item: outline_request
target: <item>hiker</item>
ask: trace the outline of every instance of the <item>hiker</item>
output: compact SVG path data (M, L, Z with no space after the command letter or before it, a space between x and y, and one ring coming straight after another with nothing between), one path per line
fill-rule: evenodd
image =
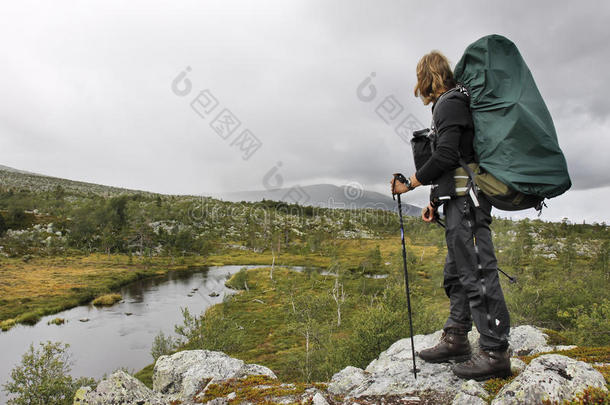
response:
M508 352L509 315L499 281L496 259L489 226L492 220L490 203L482 192L474 196L468 195L439 198L439 190L446 186L447 182L452 182L455 191L454 171L460 166L460 158L467 164L475 162L474 139L474 129L467 91L456 83L446 57L436 50L422 57L417 66L417 84L414 91L416 97L420 97L425 105L432 103L433 125L432 129L437 135L436 147L430 158L404 184L391 179L392 194L402 194L419 186L433 184L430 204L421 212L424 222L433 222L441 204L446 220L446 242L448 251L444 268L444 287L450 302L450 311L440 342L435 346L419 352L419 357L427 362L436 363L455 361L453 372L461 378L480 380L510 375L510 360ZM472 354L467 334L471 330L473 320L480 334L480 352ZM478 204L473 203L473 198L478 199Z

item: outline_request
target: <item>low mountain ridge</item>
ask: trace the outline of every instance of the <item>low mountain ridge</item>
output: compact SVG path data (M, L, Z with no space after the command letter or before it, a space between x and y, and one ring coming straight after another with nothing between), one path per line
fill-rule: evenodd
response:
M156 194L148 192L104 185L49 176L17 169L6 166L0 165L0 188L8 189L36 191L52 191L60 188L66 191L90 193L107 196L114 196L124 194Z
M256 190L224 193L215 196L227 201L236 202L244 201L255 202L266 200L272 200L324 208L353 209L380 209L388 211L397 211L397 204L389 195L367 190L357 185L346 185L338 186L330 184L315 184L317 185L302 186L287 188L279 188L267 190ZM403 211L406 215L419 216L422 208L409 204L403 203Z
M319 184L315 185L265 190L241 191L212 195L212 197L234 202L239 202L243 201L254 202L265 200L279 201L323 208L352 209L380 209L388 211L397 211L396 202L389 196L377 192L365 190L356 186L338 186L330 184ZM129 189L92 183L59 178L17 169L0 164L0 188L36 191L50 191L61 188L67 191L80 192L87 192L107 196L114 196L124 194L160 194L146 191ZM403 211L406 215L419 216L422 208L409 204L403 203Z

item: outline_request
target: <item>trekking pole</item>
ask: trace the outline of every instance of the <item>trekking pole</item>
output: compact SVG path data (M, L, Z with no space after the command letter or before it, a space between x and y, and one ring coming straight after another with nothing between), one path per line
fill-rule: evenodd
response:
M410 298L410 293L407 268L405 240L401 200L400 194L393 194L393 200L397 195L398 210L400 223L402 250L403 263L407 301L408 314L410 331L410 336L412 352L413 370L414 378L417 379L417 372L415 354L413 332L412 316ZM405 183L407 182L402 174L395 174L395 179Z
M513 284L517 282L517 278L508 274L498 267L497 270L505 276L506 276L511 284ZM434 218L434 222L435 222L440 226L445 229L446 229L446 225L440 220L440 218L437 213L435 213Z
M500 268L498 266L497 270L508 278L510 283L513 284L517 282L517 278L515 276L511 276L505 272Z

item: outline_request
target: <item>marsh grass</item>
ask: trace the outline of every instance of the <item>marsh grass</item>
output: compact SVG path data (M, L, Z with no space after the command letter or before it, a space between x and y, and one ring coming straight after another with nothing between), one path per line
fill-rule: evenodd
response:
M122 295L117 293L112 293L110 294L105 294L98 297L93 300L92 303L95 306L111 306L118 302L122 299Z
M47 322L48 325L58 325L56 326L62 325L66 322L64 318L61 318L57 317Z
M109 294L126 284L142 278L159 276L169 271L184 269L197 264L193 259L182 265L171 265L169 258L155 258L149 263L145 263L141 260L134 261L130 265L128 255L103 255L93 254L86 256L56 257L37 257L26 263L18 259L0 258L0 327L5 331L19 323L31 325L36 324L41 317L80 305L87 304L100 295Z
M267 251L262 253L246 250L222 249L206 257L190 256L180 258L160 256L152 257L138 257L122 254L104 254L98 253L60 257L35 257L26 262L18 258L0 258L0 327L4 332L16 324L34 325L44 316L53 314L80 305L87 304L101 295L113 293L121 287L139 279L160 276L170 271L192 271L203 266L238 265L261 265L270 264L272 260L271 253ZM334 240L327 244L325 250L318 252L304 252L300 253L282 252L276 256L276 266L289 266L328 267L335 262L354 272L359 271L360 263L365 260L372 249L379 245L382 254L385 258L395 249L397 240L390 239L356 240ZM434 251L427 248L426 258ZM383 268L377 271L384 274L387 270ZM415 248L417 255L421 253Z

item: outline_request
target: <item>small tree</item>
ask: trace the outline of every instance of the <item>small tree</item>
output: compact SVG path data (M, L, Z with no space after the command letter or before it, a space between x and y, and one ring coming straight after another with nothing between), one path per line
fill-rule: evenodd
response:
M58 405L71 404L75 391L82 385L90 385L95 382L90 379L80 379L76 380L70 375L71 365L68 350L69 345L56 342L47 341L46 343L40 343L41 349L35 349L31 343L28 350L22 357L22 362L11 371L9 382L3 385L4 391L10 395L12 394L12 398L8 400L7 405L30 405L39 404Z
M328 307L328 301L312 296L303 295L298 297L296 301L296 312L293 313L288 327L303 337L305 341L305 352L301 365L302 376L306 382L311 382L316 363L312 358L320 348L320 337L323 333L324 325L316 319L321 311Z
M198 348L202 348L205 342L202 325L202 320L201 318L191 314L187 307L181 309L183 317L183 325L175 325L174 330L180 337L177 345L189 343Z
M7 227L3 216L0 212L0 237L3 236L7 229Z
M331 294L336 304L337 312L337 327L341 327L341 307L345 300L345 295L343 283L340 283L339 280L341 276L339 266L336 266L335 283L333 288Z
M154 338L151 350L151 355L155 361L162 355L168 355L175 351L177 344L177 340L168 335L167 337L161 330Z

